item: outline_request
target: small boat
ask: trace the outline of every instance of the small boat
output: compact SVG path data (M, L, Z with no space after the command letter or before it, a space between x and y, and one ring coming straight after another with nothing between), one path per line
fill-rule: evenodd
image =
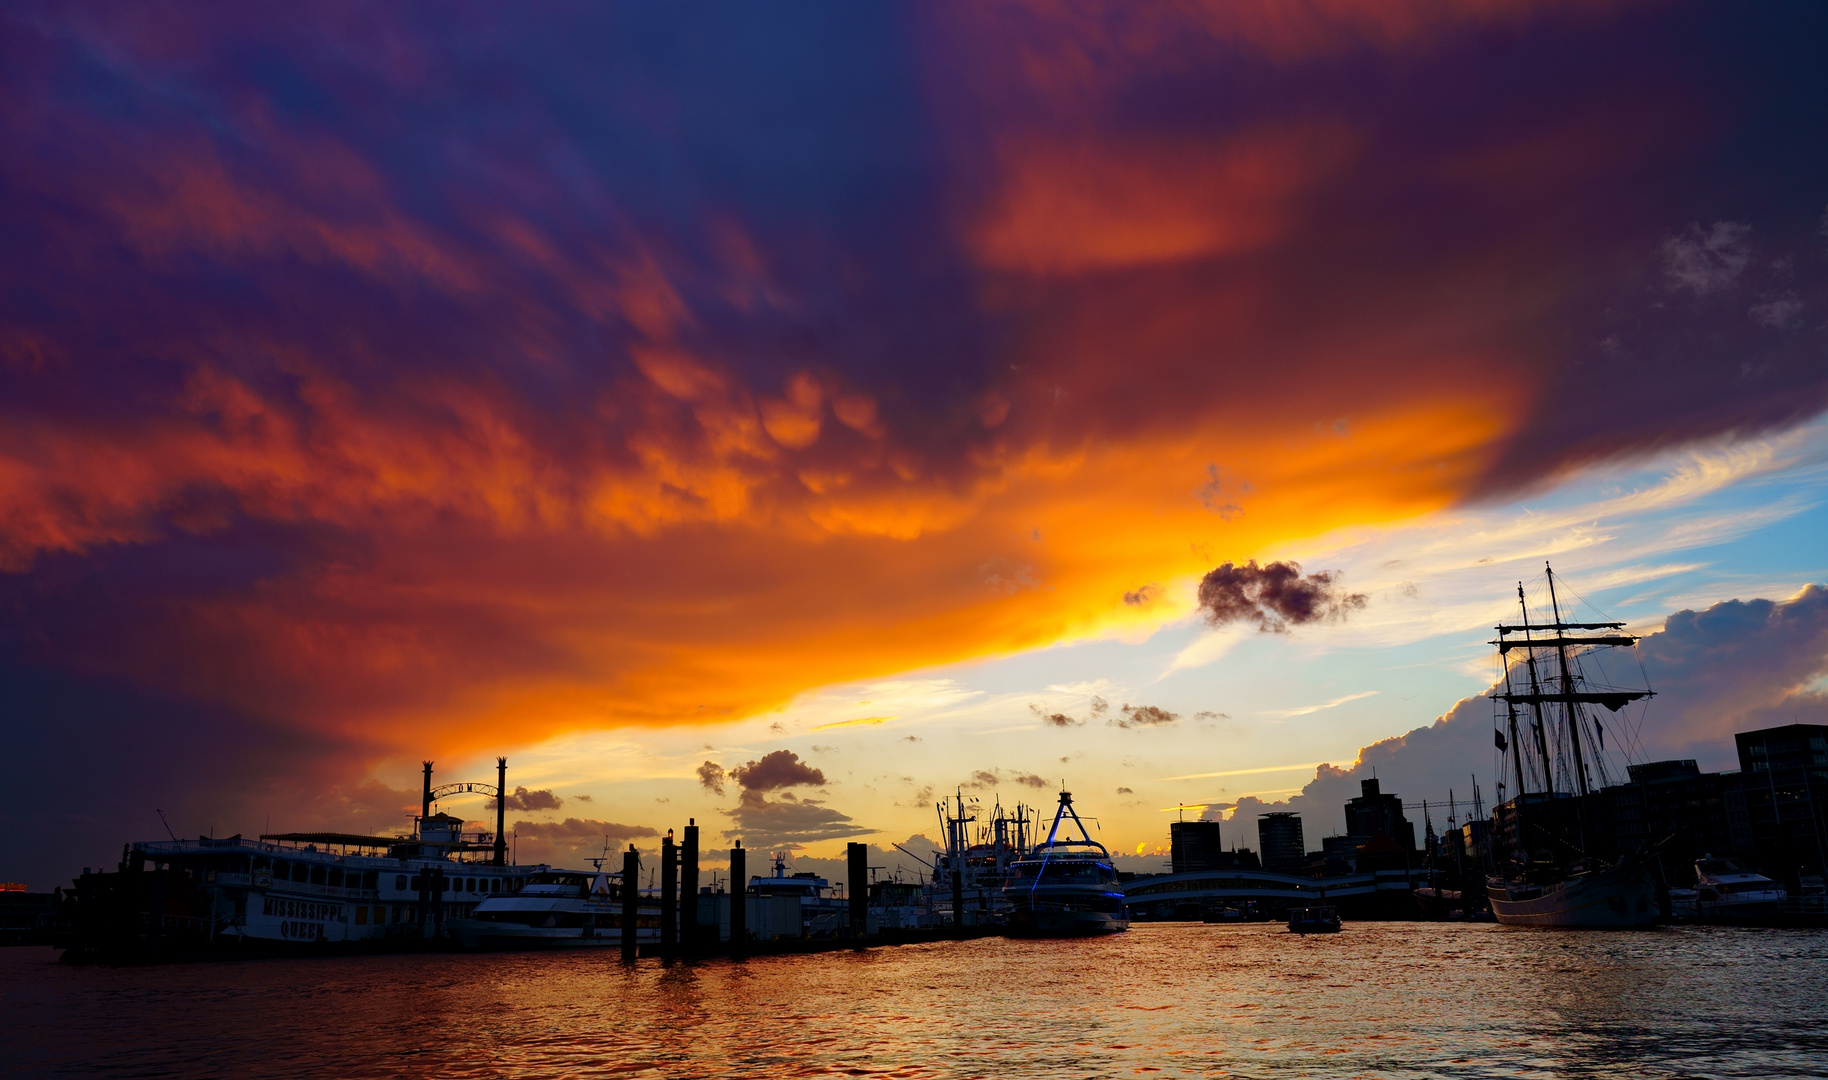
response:
M1340 932L1341 922L1335 909L1331 905L1291 908L1288 926L1290 932L1302 934Z
M1091 838L1073 807L1071 794L1063 791L1048 838L1011 863L1012 879L1003 892L1010 905L1010 934L1022 936L1068 936L1101 934L1127 931L1129 922L1111 856L1104 846ZM1080 839L1061 838L1061 825L1069 818L1081 835Z
M1777 915L1780 904L1789 895L1782 886L1770 879L1751 870L1733 858L1717 858L1709 854L1696 861L1695 912L1699 920L1714 922L1745 922L1770 920Z

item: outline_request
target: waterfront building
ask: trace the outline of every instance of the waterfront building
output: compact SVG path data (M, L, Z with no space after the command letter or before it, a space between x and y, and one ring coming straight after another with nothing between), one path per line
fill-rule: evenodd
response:
M1381 793L1379 780L1374 777L1361 781L1361 795L1351 799L1344 805L1348 835L1358 837L1361 845L1382 831L1400 848L1409 851L1416 850L1415 827L1404 815L1401 799L1398 795Z
M1221 835L1221 823L1217 821L1200 820L1196 821L1178 821L1170 823L1170 863L1174 873L1217 870L1225 855Z
M1263 866L1269 870L1287 873L1297 872L1308 863L1300 814L1292 812L1270 812L1258 817L1259 849Z
M1793 724L1735 734L1741 772L1729 779L1724 795L1728 830L1735 852L1795 887L1803 875L1820 877L1828 866L1828 725Z

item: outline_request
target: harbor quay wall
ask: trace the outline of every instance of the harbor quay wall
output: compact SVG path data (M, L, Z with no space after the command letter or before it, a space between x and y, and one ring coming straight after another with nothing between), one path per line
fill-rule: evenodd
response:
M1195 919L1253 901L1264 916L1283 917L1292 908L1325 904L1334 906L1345 919L1412 919L1422 917L1413 890L1428 884L1427 871L1401 868L1318 878L1301 877L1269 871L1230 870L1175 873L1137 877L1123 884L1125 903L1133 918L1141 920Z

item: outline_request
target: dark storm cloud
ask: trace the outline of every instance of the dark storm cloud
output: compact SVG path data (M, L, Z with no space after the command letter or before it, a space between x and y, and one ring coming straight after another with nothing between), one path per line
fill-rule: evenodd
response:
M1345 592L1337 583L1337 572L1321 571L1303 576L1299 564L1291 562L1271 562L1260 568L1253 559L1241 567L1228 562L1205 574L1198 587L1198 604L1209 622L1215 626L1241 622L1252 623L1261 632L1282 632L1295 625L1342 619L1350 611L1365 607L1367 596Z
M30 791L8 822L33 860L152 832L144 806L173 808L199 828L286 814L295 826L391 827L356 778L434 747L495 750L503 701L522 708L518 736L536 740L590 715L633 724L713 721L769 708L811 685L1029 647L1064 622L1044 601L1107 606L1160 568L1134 565L1073 590L1031 550L1036 505L1020 507L1021 557L983 551L1005 490L1052 498L1033 478L1091 448L1235 463L1270 503L1253 451L1297 432L1360 440L1368 414L1394 418L1384 447L1417 446L1461 416L1474 431L1376 471L1392 503L1453 502L1540 485L1584 462L1803 420L1828 403L1821 226L1828 162L1828 13L1819 5L1161 5L734 8L708 20L669 7L115 6L23 1L0 17L0 629L1 713ZM943 643L882 634L834 651L834 626L931 624L981 600L987 553L1047 583L1008 594L1033 619L979 618ZM1057 498L1075 519L1155 527L1126 476L1096 490L1068 475ZM1218 470L1190 502L1212 523L1269 528L1242 482ZM1050 526L1045 547L1077 566L1104 560Z
M795 786L823 786L827 778L821 770L801 762L796 752L778 750L729 770L729 776L747 791L761 792L778 790ZM704 775L701 766L701 782Z
M506 799L506 806L508 810L528 812L559 809L562 803L562 799L549 790L530 790L523 786L509 793ZM485 805L485 809L496 809L496 800L490 799Z

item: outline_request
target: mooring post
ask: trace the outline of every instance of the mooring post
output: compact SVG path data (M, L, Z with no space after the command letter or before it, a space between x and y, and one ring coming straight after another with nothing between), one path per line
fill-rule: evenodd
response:
M676 954L677 882L677 854L671 829L663 836L661 853L660 910L660 952L663 960L671 960Z
M632 842L624 855L620 887L622 903L622 937L621 941L622 957L625 962L633 962L637 957L637 936L639 887L639 854Z
M747 933L746 922L746 900L747 888L746 853L739 838L730 853L729 883L730 903L730 926L729 951L732 956L741 956L745 950Z
M685 828L680 857L680 951L683 958L690 959L696 955L699 947L697 920L698 915L699 839L698 828L693 817Z
M852 842L847 844L850 927L850 936L859 939L867 937L868 897L868 876L867 847L864 843Z

